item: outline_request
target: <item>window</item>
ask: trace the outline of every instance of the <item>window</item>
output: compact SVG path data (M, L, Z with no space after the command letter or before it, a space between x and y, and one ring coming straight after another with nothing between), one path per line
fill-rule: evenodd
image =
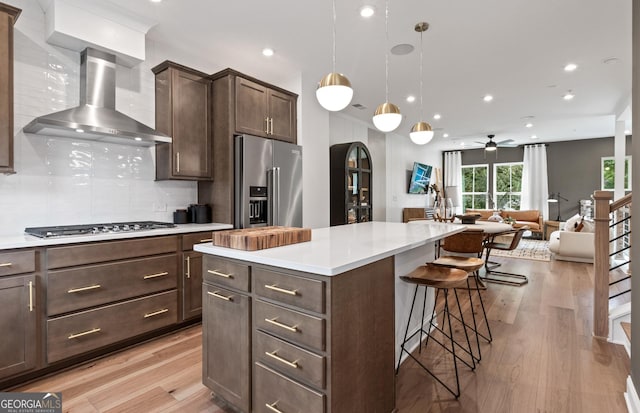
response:
M505 209L518 210L520 209L522 185L522 176L523 162L516 163L506 163L494 164L494 172L493 176L494 180L494 197L496 209Z
M601 186L602 190L615 190L615 157L601 157ZM631 156L626 156L625 159L624 182L624 190L631 191Z
M462 166L462 178L463 182L462 195L463 211L469 208L478 209L483 209L487 208L488 178L488 165L484 164L485 165L468 165Z

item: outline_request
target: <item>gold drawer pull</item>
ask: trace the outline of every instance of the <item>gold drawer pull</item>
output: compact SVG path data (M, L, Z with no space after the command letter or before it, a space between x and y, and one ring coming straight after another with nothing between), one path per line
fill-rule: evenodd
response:
M68 292L69 293L74 293L92 290L101 288L101 285L99 284L95 284L97 285L93 285L85 287L69 289Z
M154 316L169 312L169 309L167 308L153 312L144 314L144 318L154 317L152 316Z
M228 274L220 272L217 270L207 270L208 273L219 276L225 278L234 279L233 274Z
M265 285L265 288L278 292L294 296L298 295L297 290L291 290L280 288L275 284L273 285Z
M0 263L0 267L8 267L12 266L12 262L6 262L4 263Z
M298 360L291 362L277 355L277 349L276 351L270 352L265 352L266 355L288 366L295 368L299 368L298 364Z
M28 284L29 286L29 311L32 312L34 307L33 292L33 282L31 281L30 280Z
M211 242L214 240L211 238L207 239L202 239L199 241L200 243L207 242Z
M297 325L291 326L278 322L277 317L272 319L265 318L265 321L269 323L287 330L293 332L297 332L299 331L297 327L299 327Z
M143 279L151 279L168 275L170 273L166 272L161 272L159 273L158 273L147 275L144 276Z
M209 292L208 290L207 294L211 295L217 298L222 299L226 301L230 301L233 302L233 296L226 296L219 294L219 291Z
M90 330L75 334L72 334L68 336L68 339L72 339L77 338L88 335L96 333L101 331L101 328L95 328Z
M272 404L270 404L266 403L265 406L272 411L278 413L284 413L283 411L279 410L276 406L279 401L277 401Z

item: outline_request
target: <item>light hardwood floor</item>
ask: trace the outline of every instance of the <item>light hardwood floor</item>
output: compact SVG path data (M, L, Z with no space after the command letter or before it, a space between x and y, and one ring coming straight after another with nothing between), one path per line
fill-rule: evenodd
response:
M401 413L470 412L504 413L537 412L626 412L623 395L629 370L629 359L622 347L593 339L591 335L593 270L590 264L559 262L545 262L499 258L505 269L530 275L530 283L522 288L490 283L484 295L494 339L493 344L482 344L483 358L474 373L461 367L461 397L457 401L412 361L404 362L397 377L397 408ZM23 386L14 391L62 391L64 412L223 412L211 399L210 393L201 383L201 331L199 325L188 329ZM430 345L428 350L419 356L451 380L451 361Z

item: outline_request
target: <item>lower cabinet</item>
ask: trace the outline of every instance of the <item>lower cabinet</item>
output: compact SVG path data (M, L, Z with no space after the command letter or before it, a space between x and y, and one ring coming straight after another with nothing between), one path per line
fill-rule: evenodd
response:
M36 332L37 328L37 312L35 311L36 275L26 275L24 276L0 277L0 301L2 308L0 315L0 330L3 336L0 342L0 379L31 370L36 366L37 350Z
M202 285L203 281L202 272L202 254L192 250L195 244L203 243L212 241L212 234L210 231L182 235L182 273L181 320L184 321L201 316L202 312Z
M204 309L203 314L203 383L218 396L245 412L250 412L250 386L251 380L250 339L251 331L250 318L251 302L248 296L211 284L205 283L203 290Z

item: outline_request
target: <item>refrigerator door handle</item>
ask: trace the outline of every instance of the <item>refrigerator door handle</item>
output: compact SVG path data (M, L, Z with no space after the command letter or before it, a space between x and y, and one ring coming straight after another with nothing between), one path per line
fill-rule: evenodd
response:
M280 167L273 167L273 189L274 187L273 194L273 225L280 225L280 219L279 221L280 213Z
M267 170L267 226L273 226L274 212L274 170L271 168Z

